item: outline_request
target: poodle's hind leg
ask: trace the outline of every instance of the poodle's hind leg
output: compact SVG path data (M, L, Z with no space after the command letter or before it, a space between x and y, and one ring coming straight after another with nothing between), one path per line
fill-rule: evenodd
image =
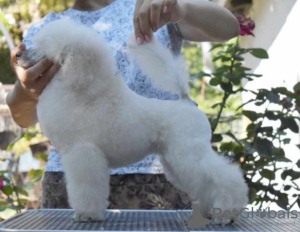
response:
M206 195L204 193L205 189L209 188L207 176L202 168L203 162L202 162L206 153L205 148L208 146L203 144L203 141L191 141L191 140L183 144L179 142L173 143L168 149L161 157L161 162L163 166L166 177L174 186L187 193L190 197L192 202L201 204L201 215L206 216L207 210L208 212Z
M102 151L92 144L82 144L74 147L66 152L62 152L62 163L65 171L69 201L71 206L75 211L75 215L74 217L75 221L100 221L105 219L105 211L108 205L109 187L109 177L107 161Z
M178 141L170 144L168 149L163 156L163 163L167 178L173 184L190 195L192 201L200 203L200 211L203 217L210 217L213 208L219 208L223 211L244 207L247 202L247 187L243 178L242 174L236 165L230 164L228 160L217 154L213 151L209 142L199 139L190 139L192 140Z

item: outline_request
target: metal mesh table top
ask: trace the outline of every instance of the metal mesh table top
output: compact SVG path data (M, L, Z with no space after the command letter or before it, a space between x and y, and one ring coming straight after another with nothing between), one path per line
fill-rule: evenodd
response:
M72 218L74 214L73 210L40 209L42 210L30 210L20 214L12 218L0 223L0 231L45 231L49 232L58 231L235 231L284 232L300 232L300 213L299 211L296 218L271 218L266 215L262 217L258 214L248 218L243 218L239 217L234 224L223 226L219 225L207 224L205 228L189 229L187 226L192 214L191 210L178 211L174 210L106 210L106 220L99 222L92 222L84 223L74 222Z

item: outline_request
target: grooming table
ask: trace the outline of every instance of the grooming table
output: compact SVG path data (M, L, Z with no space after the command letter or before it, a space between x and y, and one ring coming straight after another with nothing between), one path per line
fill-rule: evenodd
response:
M253 218L246 219L239 217L234 224L224 226L208 224L205 228L199 229L194 229L188 230L187 223L192 214L192 210L175 211L177 210L106 210L107 219L102 222L94 222L82 223L74 222L72 218L74 211L70 209L42 209L40 210L30 210L13 217L0 223L0 231L33 231L37 232L82 231L245 231L268 232L274 231L279 232L300 232L300 213L299 211L296 219L288 218L281 219L277 217L273 219L268 217L265 212L265 217L261 217L261 213L255 213Z

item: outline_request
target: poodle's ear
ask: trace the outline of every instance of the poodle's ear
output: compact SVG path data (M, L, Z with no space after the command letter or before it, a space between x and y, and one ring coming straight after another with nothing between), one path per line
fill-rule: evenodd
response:
M107 45L102 41L99 38L92 47L85 47L84 44L78 45L79 47L70 48L65 57L63 61L62 69L64 81L68 85L74 89L81 89L88 88L92 85L102 83L101 85L105 85L105 81L113 76L116 68L114 64L113 57Z

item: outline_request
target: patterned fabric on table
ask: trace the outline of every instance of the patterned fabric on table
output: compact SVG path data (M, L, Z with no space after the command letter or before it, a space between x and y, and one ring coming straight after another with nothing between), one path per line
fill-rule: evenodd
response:
M116 0L109 5L96 11L80 11L71 8L63 12L57 13L51 13L47 15L42 19L36 23L29 29L23 42L25 43L27 48L32 48L32 37L45 25L53 21L64 18L69 18L87 26L99 33L107 42L111 48L118 68L118 72L123 75L125 84L132 90L138 94L148 98L155 98L163 100L178 100L178 95L154 87L150 79L145 76L135 62L131 61L128 57L126 50L127 47L126 42L128 35L132 34L134 30L133 23L133 14L136 0ZM109 170L110 174L145 173L163 173L162 167L156 155L150 155L145 159L135 164L125 167ZM154 35L157 40L163 45L167 47L176 55L180 54L182 39L180 35L176 24L170 23L157 31ZM60 156L55 149L51 149L51 151L45 171L48 172L64 172L60 160Z
M110 183L109 208L112 209L184 209L182 208L190 209L191 201L188 195L174 187L171 183L166 180L163 174L128 174L124 175L110 175ZM67 192L63 172L45 172L43 180L43 185L42 208L69 208Z

